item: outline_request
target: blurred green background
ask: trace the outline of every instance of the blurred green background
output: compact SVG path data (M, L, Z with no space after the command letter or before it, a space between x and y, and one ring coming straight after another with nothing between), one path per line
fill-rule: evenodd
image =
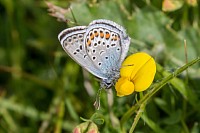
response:
M103 91L101 97L101 109L98 111L94 110L93 104L99 85L98 81L91 75L86 72L67 55L62 48L57 38L58 33L67 27L76 26L74 17L79 25L87 25L93 20L101 18L112 20L126 28L129 35L132 39L129 54L139 51L144 51L152 55L158 64L162 66L163 70L157 72L154 82L158 83L164 78L166 73L171 73L178 68L188 62L200 56L200 6L199 1L193 0L140 0L136 1L132 0L62 0L47 1L39 0L0 0L0 133L33 133L37 132L41 133L52 132L71 132L75 126L83 122L80 117L89 119L96 111L100 120L104 119L104 123L97 121L99 131L107 133L112 132L125 132L129 130L134 120L135 114L127 120L122 131L119 125L120 118L139 98L137 92L130 96L120 98L116 96L115 89L107 95L107 92ZM156 132L163 133L200 133L200 128L199 124L200 120L200 64L196 64L180 75L165 86L147 103L146 109L136 127L135 132L140 133L152 133ZM62 8L66 8L64 17L69 23L61 22L55 17ZM185 42L187 45L187 57L184 46ZM47 11L49 7L52 11Z

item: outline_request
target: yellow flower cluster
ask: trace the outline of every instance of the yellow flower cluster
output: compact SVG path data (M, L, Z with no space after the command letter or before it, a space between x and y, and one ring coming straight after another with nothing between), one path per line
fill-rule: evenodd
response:
M115 88L117 92L117 96L123 96L132 94L134 91L139 92L146 90L151 84L153 81L156 71L156 65L154 59L149 55L145 53L141 52L139 53L133 54L126 58L122 64L122 66L120 70L120 77L116 83Z

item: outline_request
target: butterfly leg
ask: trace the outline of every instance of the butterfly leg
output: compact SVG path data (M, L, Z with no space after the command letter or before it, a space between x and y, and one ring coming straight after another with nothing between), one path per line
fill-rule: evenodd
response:
M93 105L94 105L97 110L101 109L100 108L100 97L102 89L103 88L100 88L97 93L96 98L96 99Z

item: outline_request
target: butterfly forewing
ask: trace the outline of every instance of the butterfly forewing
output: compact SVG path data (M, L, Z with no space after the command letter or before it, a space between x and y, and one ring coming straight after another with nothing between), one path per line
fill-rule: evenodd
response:
M86 29L86 27L84 26L76 26L78 27L69 28L62 31L58 36L58 38L63 48L68 55L79 64L84 68L99 78L105 78L103 74L100 73L87 54L86 51L84 43L84 36Z

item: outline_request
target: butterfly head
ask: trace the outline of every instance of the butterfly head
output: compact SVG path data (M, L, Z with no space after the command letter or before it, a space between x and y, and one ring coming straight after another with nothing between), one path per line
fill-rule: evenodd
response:
M120 75L119 76L119 71L113 71L113 75L108 78L104 79L101 80L100 85L101 90L102 88L105 89L109 89L113 86L114 86Z

